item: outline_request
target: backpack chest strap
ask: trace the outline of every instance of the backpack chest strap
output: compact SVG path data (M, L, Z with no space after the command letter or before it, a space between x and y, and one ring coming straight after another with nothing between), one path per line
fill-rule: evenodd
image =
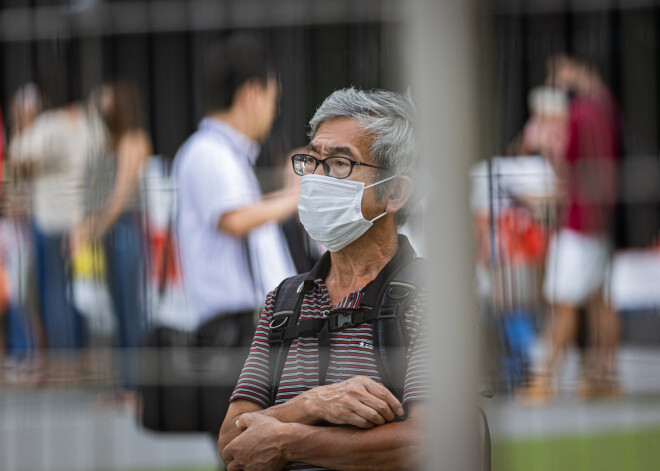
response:
M269 328L269 357L271 388L270 403L274 404L289 348L294 339L307 336L318 336L319 354L319 384L324 384L329 362L330 344L329 333L368 322L372 324L372 332L374 343L374 352L379 374L385 386L402 401L407 365L407 347L409 343L407 328L404 316L417 291L417 287L422 284L424 271L420 269L422 259L414 258L381 280L379 275L378 292L370 296L366 293L362 300L365 303L355 310L343 309L332 311L325 317L299 320L303 299L308 288L307 273L285 280L278 288L274 311Z
M275 313L271 322L271 329L269 335L269 343L274 344L291 341L300 337L306 337L318 335L321 331L326 330L330 332L338 331L376 320L376 319L396 317L399 310L398 305L389 308L380 310L369 307L362 307L358 309L339 309L331 312L325 317L303 319L294 325L289 325L291 313L287 312Z

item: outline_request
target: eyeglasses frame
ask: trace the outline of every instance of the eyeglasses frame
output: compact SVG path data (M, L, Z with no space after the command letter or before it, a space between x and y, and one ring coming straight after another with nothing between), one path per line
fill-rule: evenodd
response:
M295 154L291 156L291 160L295 175L304 176L297 173L295 166L295 161L296 157L301 156L314 159L316 164L313 170L308 174L314 174L319 165L322 164L325 175L333 178L342 179L348 178L352 173L353 169L356 165L369 167L384 170L388 170L388 168L365 163L356 161L347 157L335 155L327 157L324 159L320 159L311 155L307 154ZM329 170L326 168L325 161L332 158L340 158L348 160L351 164L350 170L346 176L342 177L335 177L328 174Z

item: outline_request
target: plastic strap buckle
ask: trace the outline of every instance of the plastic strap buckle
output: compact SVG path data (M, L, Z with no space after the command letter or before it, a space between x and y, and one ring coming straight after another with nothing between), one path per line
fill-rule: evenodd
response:
M388 319L395 318L397 317L400 310L400 303L398 303L392 306L383 306L380 311L380 313L378 317L378 319Z
M329 320L329 330L340 330L349 327L353 325L353 313L349 312L342 312L340 311L328 318Z

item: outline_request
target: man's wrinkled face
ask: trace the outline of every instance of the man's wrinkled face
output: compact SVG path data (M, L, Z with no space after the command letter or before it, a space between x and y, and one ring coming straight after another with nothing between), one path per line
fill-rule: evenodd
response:
M377 165L373 158L370 150L371 140L364 131L361 125L351 118L336 118L322 123L317 130L315 136L308 146L309 154L316 158L323 159L333 156L339 156L346 157L355 161L373 165ZM374 189L369 189L364 192L362 203L362 211L365 218L370 219L382 213L382 203L378 203ZM362 181L366 185L370 185L375 182L378 170L374 168L356 165L347 180ZM316 168L315 175L325 175L322 164Z
M317 130L315 136L308 146L309 154L316 158L323 159L333 156L345 157L358 162L375 165L370 150L371 140L355 120L348 118L337 118L322 123ZM373 183L377 169L361 166L355 166L348 180L363 181L366 185ZM322 165L318 165L315 174L325 175Z

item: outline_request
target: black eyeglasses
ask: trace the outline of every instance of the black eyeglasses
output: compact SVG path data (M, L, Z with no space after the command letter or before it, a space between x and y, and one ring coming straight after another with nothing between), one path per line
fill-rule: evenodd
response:
M313 174L316 170L319 164L322 164L325 175L339 179L343 179L350 176L355 165L357 165L386 170L386 168L369 164L358 162L346 157L336 156L327 157L326 159L319 159L307 154L296 154L291 157L294 171L296 174L301 176Z

